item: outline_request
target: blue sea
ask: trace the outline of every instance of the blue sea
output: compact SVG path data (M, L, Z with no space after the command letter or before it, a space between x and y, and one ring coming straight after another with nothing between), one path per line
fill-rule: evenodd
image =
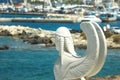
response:
M54 80L54 78L53 67L55 62L58 57L58 53L55 47L47 48L45 48L38 44L39 45L32 45L25 43L21 42L23 41L18 39L13 39L10 37L1 36L0 39L0 45L6 45L10 46L10 49L8 50L0 51L0 80ZM116 75L120 74L120 49L108 49L107 56L105 63L102 69L95 77L112 75ZM52 30L55 31L58 27L63 26L73 29L78 30L80 29L80 23L41 23L35 22L31 23L27 22L2 22L0 25L18 25L35 28L40 28L48 30ZM108 23L99 23L101 27L102 27L107 24L109 24L112 26L116 26L120 27L120 22L118 21L114 22ZM76 50L76 52L79 54L83 54L86 50L84 49Z

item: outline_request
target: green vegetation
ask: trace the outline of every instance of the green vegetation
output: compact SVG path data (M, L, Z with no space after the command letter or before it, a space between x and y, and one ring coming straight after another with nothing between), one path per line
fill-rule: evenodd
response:
M105 31L107 32L104 32L106 38L109 38L114 34L109 31Z
M65 3L68 4L80 4L81 1L82 3L82 0L65 0Z
M120 34L116 34L109 32L111 31L108 31L104 32L104 33L107 39L108 38L112 38L114 40L112 41L118 44L120 44Z
M114 43L120 44L120 34L117 34L113 36L113 42L116 42Z
M81 34L81 38L82 36L84 40L86 40L86 36L84 32L82 32Z
M109 38L113 36L113 33L109 32L111 31L108 31L104 32L106 38ZM84 40L85 39L86 41L86 36L83 31L81 34L81 38L82 36Z

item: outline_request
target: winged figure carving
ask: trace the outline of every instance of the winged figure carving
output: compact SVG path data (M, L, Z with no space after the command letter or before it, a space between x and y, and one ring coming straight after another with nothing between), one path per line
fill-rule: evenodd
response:
M62 27L58 28L55 34L55 39L56 49L58 50L59 54L59 56L54 65L54 68L55 80L85 80L85 77L90 77L95 75L100 71L104 64L106 57L107 53L106 40L103 32L100 26L95 22L82 22L80 25L82 30L85 34L87 38L87 48L84 56L82 56L78 55L75 51L73 42L69 29L65 28L67 27Z

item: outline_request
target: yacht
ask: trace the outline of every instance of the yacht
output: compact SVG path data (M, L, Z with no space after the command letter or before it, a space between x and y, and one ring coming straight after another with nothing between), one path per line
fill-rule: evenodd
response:
M118 13L117 20L120 20L120 13Z
M107 22L116 21L117 19L117 13L111 12L102 12L104 13L100 13L100 18L103 22Z
M120 20L120 9L118 9L117 16L117 20Z
M117 5L118 4L113 1L115 0L112 1L107 3L106 6L105 8L104 6L104 11L100 13L100 17L103 22L105 22L116 21L117 19L118 14L116 9L120 7Z
M90 21L98 22L102 22L102 20L98 17L97 17L94 15L89 15L87 16L79 17L77 20L77 22Z

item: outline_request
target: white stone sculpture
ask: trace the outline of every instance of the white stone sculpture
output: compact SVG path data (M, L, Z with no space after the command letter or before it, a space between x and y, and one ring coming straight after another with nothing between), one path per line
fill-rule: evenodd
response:
M82 56L78 55L77 54L74 49L73 41L71 35L69 31L66 27L61 27L57 29L55 36L55 40L56 48L59 52L59 56L54 66L54 68L55 80L79 80L77 79L85 80L85 77L89 77L93 76L98 73L101 69L105 61L106 56L107 52L106 42L104 34L102 30L98 24L94 22L85 22L81 23L81 28L86 35L87 39L87 49L85 55L86 56Z

